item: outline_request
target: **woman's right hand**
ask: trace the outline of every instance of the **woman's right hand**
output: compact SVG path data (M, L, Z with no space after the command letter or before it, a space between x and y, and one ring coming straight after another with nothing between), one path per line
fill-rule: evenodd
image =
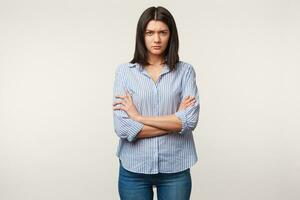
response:
M188 107L192 105L194 105L195 101L196 103L195 97L186 96L182 101L178 109L178 111L181 111Z

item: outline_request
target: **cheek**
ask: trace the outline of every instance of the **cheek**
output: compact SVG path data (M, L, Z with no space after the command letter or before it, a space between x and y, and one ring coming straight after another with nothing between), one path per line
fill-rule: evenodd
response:
M165 41L163 44L163 50L165 50L167 48L168 42L169 41Z
M151 40L150 42L148 38L148 41L146 38L145 40L145 45L148 50L152 49L151 48Z
M145 44L148 46L152 45L151 44L151 38L147 37L145 39Z
M163 42L165 46L167 46L169 39L169 37L167 37L163 39Z

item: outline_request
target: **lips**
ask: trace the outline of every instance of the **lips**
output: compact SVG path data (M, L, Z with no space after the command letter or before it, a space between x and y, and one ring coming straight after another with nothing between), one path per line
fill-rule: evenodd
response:
M153 46L153 48L157 48L155 49L160 48L161 48L161 46Z

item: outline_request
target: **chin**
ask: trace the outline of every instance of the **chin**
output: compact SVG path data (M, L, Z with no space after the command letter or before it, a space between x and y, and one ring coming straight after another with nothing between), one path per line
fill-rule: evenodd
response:
M151 54L156 55L162 55L163 53L161 50L159 51L151 51Z

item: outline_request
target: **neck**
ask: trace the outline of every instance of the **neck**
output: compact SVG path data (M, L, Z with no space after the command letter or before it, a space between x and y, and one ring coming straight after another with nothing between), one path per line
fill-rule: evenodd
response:
M152 65L156 66L160 65L164 63L164 57L160 55L149 55L148 61L150 65Z

